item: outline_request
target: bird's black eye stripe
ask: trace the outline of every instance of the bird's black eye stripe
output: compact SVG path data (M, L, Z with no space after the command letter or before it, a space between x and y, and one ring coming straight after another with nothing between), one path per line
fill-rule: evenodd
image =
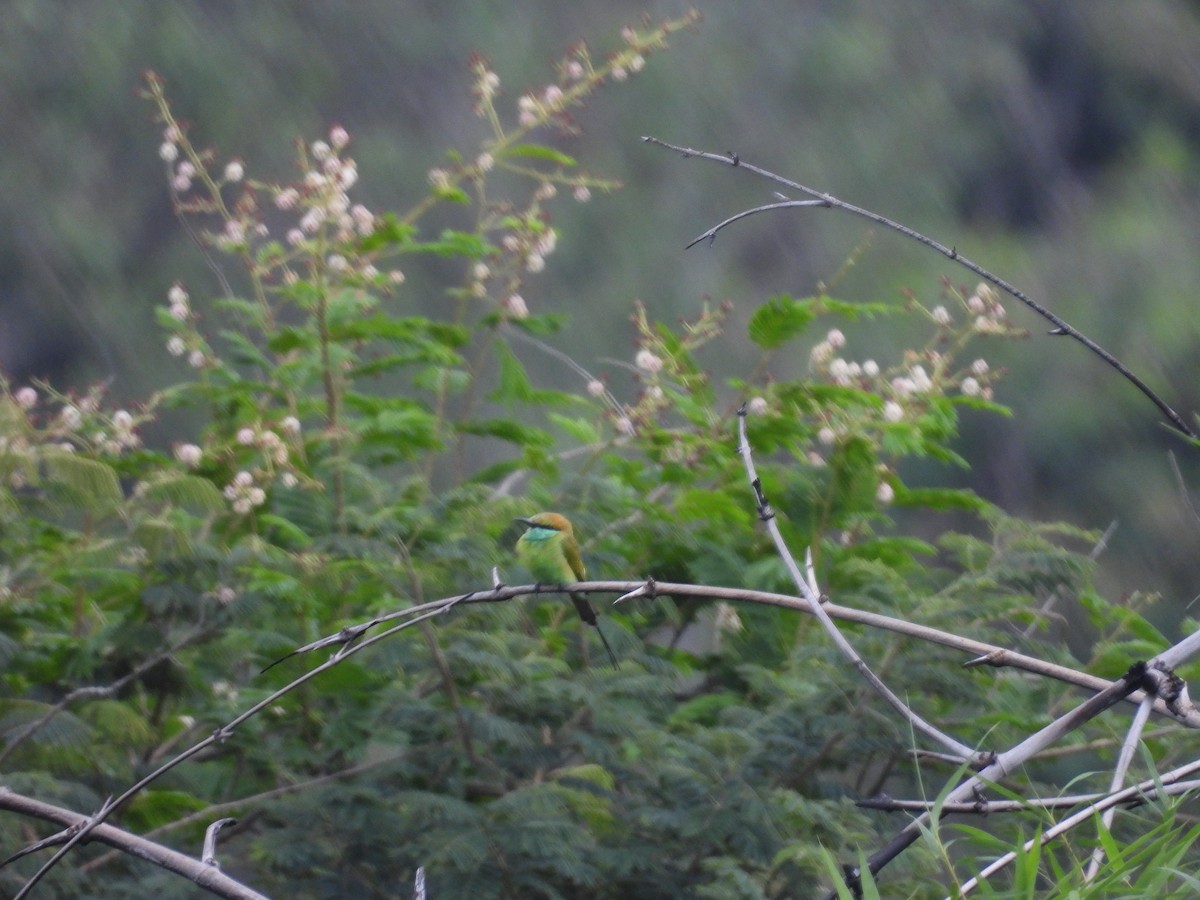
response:
M531 530L535 528L547 530L562 531L563 529L557 526L551 524L533 521L533 520L525 518L519 518L515 520L521 523Z

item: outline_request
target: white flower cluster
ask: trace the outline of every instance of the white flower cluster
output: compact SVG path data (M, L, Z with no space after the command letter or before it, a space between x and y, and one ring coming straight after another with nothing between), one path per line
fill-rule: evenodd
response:
M1003 331L1006 314L1005 309L998 299L998 295L994 288L985 282L980 282L966 301L966 306L969 312L975 316L974 325L975 330L983 333Z
M223 490L224 496L231 502L234 512L241 514L248 513L254 508L262 505L266 499L266 492L255 483L254 477L249 471L243 470L237 473L234 478Z

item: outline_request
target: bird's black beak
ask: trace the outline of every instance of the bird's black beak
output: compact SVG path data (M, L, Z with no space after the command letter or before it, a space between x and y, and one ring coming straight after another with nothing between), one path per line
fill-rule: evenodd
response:
M535 527L536 522L535 524L531 519L523 517L518 517L514 519L514 521L520 523L528 528Z

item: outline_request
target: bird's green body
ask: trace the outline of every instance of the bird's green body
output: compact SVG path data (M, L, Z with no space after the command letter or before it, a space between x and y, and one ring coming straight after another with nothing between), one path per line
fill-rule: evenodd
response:
M516 548L518 559L530 572L538 584L563 585L586 579L586 572L570 520L556 513L540 513L529 518L517 519L528 528L517 541ZM582 620L599 631L596 613L588 600L580 594L567 592ZM602 632L598 632L615 668L616 660Z
M579 551L578 544L572 532L560 524L537 524L537 517L525 521L530 523L528 529L517 542L517 556L539 583L554 584L565 584L584 579L586 575Z

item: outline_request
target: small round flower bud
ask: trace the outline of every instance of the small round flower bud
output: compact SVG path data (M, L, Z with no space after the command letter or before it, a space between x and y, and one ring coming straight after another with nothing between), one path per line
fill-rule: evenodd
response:
M36 405L38 398L37 391L33 388L29 386L20 387L15 393L14 398L17 404L23 409L27 410L32 408Z
M289 210L294 208L299 199L299 193L295 188L289 187L279 192L275 197L274 201L277 208L281 210Z
M635 363L638 368L649 374L656 374L662 370L663 366L663 360L648 349L643 348L636 354Z
M814 345L810 353L810 360L813 365L821 366L828 362L832 355L834 349L828 341L822 341Z
M240 182L244 175L244 166L242 162L236 159L230 161L226 166L224 170L224 177L227 182L235 183Z
M587 385L587 393L593 397L602 397L605 393L605 386L599 379L591 379Z
M175 456L177 460L189 468L194 468L199 465L202 458L202 451L200 447L194 444L187 443L175 446Z
M749 414L756 415L764 414L768 409L768 404L765 398L758 396L751 398L747 405L747 410Z
M510 295L503 301L502 305L505 312L511 317L515 319L523 319L529 316L529 310L522 296L514 293Z

